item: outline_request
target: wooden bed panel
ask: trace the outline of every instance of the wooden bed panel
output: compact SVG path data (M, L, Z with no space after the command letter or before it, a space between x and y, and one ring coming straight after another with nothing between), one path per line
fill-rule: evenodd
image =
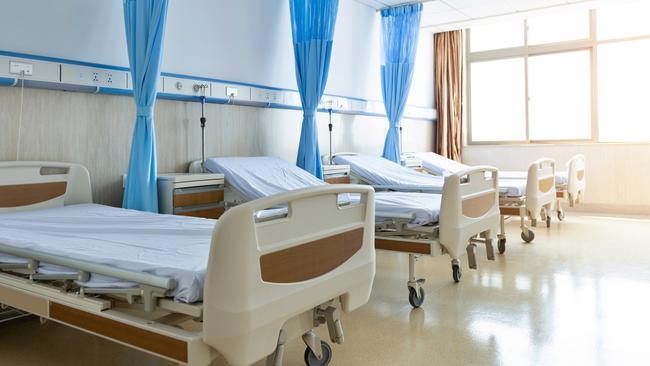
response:
M175 194L173 198L173 205L175 208L179 207L183 207L215 202L223 201L224 197L224 189L215 190L193 193Z
M393 240L377 238L375 240L375 248L377 249L412 253L416 254L420 254L431 255L431 245L427 243L420 243L408 241Z
M51 200L65 195L67 187L67 182L63 181L64 182L54 182L42 183L7 185L0 186L0 208L5 208L27 206Z
M539 190L544 193L548 192L554 187L555 183L555 178L553 177L550 177L539 180L538 185Z
M577 177L579 181L582 181L584 179L585 175L585 171L584 169L582 170L578 170L577 173Z
M175 213L175 215L186 216L205 218L213 219L217 219L225 212L225 208L221 207L216 207L218 208L213 208L205 209Z
M516 207L500 207L500 211L501 215L515 216L519 216L520 214L520 208Z
M350 176L341 176L339 177L325 178L325 181L330 184L350 184L351 180Z
M188 347L186 342L140 328L126 324L94 314L54 302L49 302L49 308L50 318L57 321L121 342L185 363L188 361Z
M274 283L292 283L304 281L318 277L333 270L341 265L361 249L363 241L364 228L360 228L293 247L260 256L261 277L263 281Z
M473 218L477 218L482 216L486 214L494 205L496 201L496 196L494 192L486 194L468 199L462 200L462 214L466 217Z

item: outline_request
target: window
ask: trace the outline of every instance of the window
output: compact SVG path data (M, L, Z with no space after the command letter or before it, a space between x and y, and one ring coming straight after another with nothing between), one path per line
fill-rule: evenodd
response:
M610 6L599 10L597 16L598 38L603 40L638 36L650 34L650 23L648 20L648 14L650 14L650 3L646 1L637 1L634 3L623 6Z
M591 138L591 81L589 68L590 62L590 55L588 51L580 51L530 56L528 66L530 140L578 140Z
M560 42L584 39L588 39L590 35L589 20L589 13L586 10L577 12L555 12L530 18L527 20L528 28L527 36L529 45L535 45Z
M469 143L512 143L570 141L622 142L650 141L650 116L644 112L650 98L650 22L646 20L650 10L650 1L636 1L625 5L611 3L605 8L538 15L521 21L468 29L468 81Z
M524 27L523 22L505 22L472 28L476 30L470 34L470 42L471 52L475 52L487 50L499 49L515 47L524 45Z
M650 40L632 41L603 44L598 47L598 97L599 131L600 141L614 142L635 141L650 141L650 118L647 112L647 106L650 100L650 70L648 66L650 58Z
M523 58L517 58L475 63L471 65L472 82L471 87L471 96L472 100L471 107L472 120L476 122L472 131L472 141L526 141L525 125L519 122L525 118L525 74ZM504 74L509 74L509 78L502 78ZM499 93L494 92L497 84Z

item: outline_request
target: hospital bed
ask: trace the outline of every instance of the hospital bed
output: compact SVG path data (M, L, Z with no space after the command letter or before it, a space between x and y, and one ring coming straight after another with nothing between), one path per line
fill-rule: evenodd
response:
M557 202L556 205L558 220L562 221L565 216L560 203L561 199L567 199L571 208L580 202L584 194L586 186L586 178L585 171L586 167L585 158L583 154L576 154L566 164L567 171L555 171L555 181ZM422 169L434 175L447 175L457 171L467 169L469 166L444 157L431 152L417 154L413 153L407 153L403 154L405 159L416 160L420 161ZM500 171L500 177L506 179L517 179L526 180L529 172L519 171Z
M498 209L496 179L490 178L496 176L496 170L484 167L477 167L452 175L446 182L443 195L413 192L376 192L375 197L376 233L375 248L409 253L409 278L407 285L409 292L409 301L413 307L419 307L424 300L423 279L417 279L415 273L415 262L420 255L436 256L446 253L452 258L452 275L455 282L459 282L462 274L459 258L466 251L470 268L476 268L474 248L479 242L486 245L488 259L494 260L492 243L498 227ZM303 170L279 158L269 157L226 157L208 159L204 165L211 172L224 174L227 191L238 191L230 197L254 199L279 192L306 187L321 186L327 184ZM200 162L193 162L190 167L190 173L200 170ZM356 201L355 196L341 197L341 203ZM230 201L227 193L225 201Z
M319 339L313 329L326 322L332 341L342 343L343 337L339 313L354 310L367 302L375 273L374 230L374 193L369 186L321 186L292 191L252 201L231 209L218 220L147 213L93 204L88 170L77 164L32 162L1 162L0 167L0 303L119 343L185 365L209 365L219 352L232 365L248 365L266 358L268 365L282 365L284 343L300 336L307 345L305 356L307 365L327 365L332 357L331 346ZM337 201L340 194L356 194L359 198L357 204L342 209ZM277 220L268 209L283 204L289 213Z
M506 249L506 239L504 223L505 215L516 215L521 217L521 238L526 242L533 242L535 233L527 226L525 218L530 217L534 227L536 223L536 218L542 216L550 226L550 216L546 213L551 211L555 198L555 190L552 181L549 188L548 177L554 174L554 162L550 160L540 160L531 165L529 178L530 184L520 179L504 179L498 176L498 185L500 212L500 230L498 236L498 249L502 255ZM334 163L350 165L352 177L358 182L372 185L377 190L424 192L437 193L442 192L447 177L428 174L410 169L383 158L347 152L334 154Z

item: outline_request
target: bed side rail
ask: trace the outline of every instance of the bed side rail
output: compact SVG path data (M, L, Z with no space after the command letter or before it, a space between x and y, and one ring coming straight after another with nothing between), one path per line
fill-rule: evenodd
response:
M488 166L478 166L458 172L447 177L444 184L440 218L440 242L448 248L453 246L465 248L464 244L473 236L489 230L495 236L499 221L499 202L498 169Z
M526 195L526 204L529 214L534 218L539 216L543 207L550 211L553 207L556 201L556 192L555 177L556 165L555 160L548 158L542 158L532 163L529 167L527 176Z
M92 203L92 195L89 174L86 168L77 164L54 162L14 161L16 162L0 162L0 213L5 212L60 207L66 205L85 203Z
M274 350L279 331L288 320L331 300L340 299L343 311L352 310L366 303L369 297L375 270L374 233L374 192L371 187L356 185L326 185L293 191L248 202L228 210L220 219L214 231L204 293L204 341L219 350L232 364L250 364ZM273 220L256 222L254 216L259 210L286 205L288 214ZM361 194L359 204L339 204L338 197L342 194Z

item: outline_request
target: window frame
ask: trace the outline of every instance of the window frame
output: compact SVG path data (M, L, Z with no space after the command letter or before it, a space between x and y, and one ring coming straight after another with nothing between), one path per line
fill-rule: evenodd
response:
M598 123L598 58L597 54L598 46L605 44L650 39L650 34L646 35L635 36L602 40L598 40L597 33L597 10L591 8L588 12L589 20L589 38L537 45L528 45L528 20L524 19L520 22L524 28L524 46L484 51L470 52L470 37L471 29L466 29L467 35L465 44L466 60L466 83L465 87L467 98L466 114L467 118L467 136L466 141L467 145L512 145L535 144L581 144L585 143L604 144L619 144L640 143L639 141L631 142L600 142ZM534 56L562 53L573 51L588 51L590 56L591 108L591 138L585 139L564 139L536 140L530 138L529 87L529 57ZM482 141L474 141L472 134L471 91L471 64L486 61L493 61L506 59L520 57L524 58L525 102L525 124L526 138L522 140Z

